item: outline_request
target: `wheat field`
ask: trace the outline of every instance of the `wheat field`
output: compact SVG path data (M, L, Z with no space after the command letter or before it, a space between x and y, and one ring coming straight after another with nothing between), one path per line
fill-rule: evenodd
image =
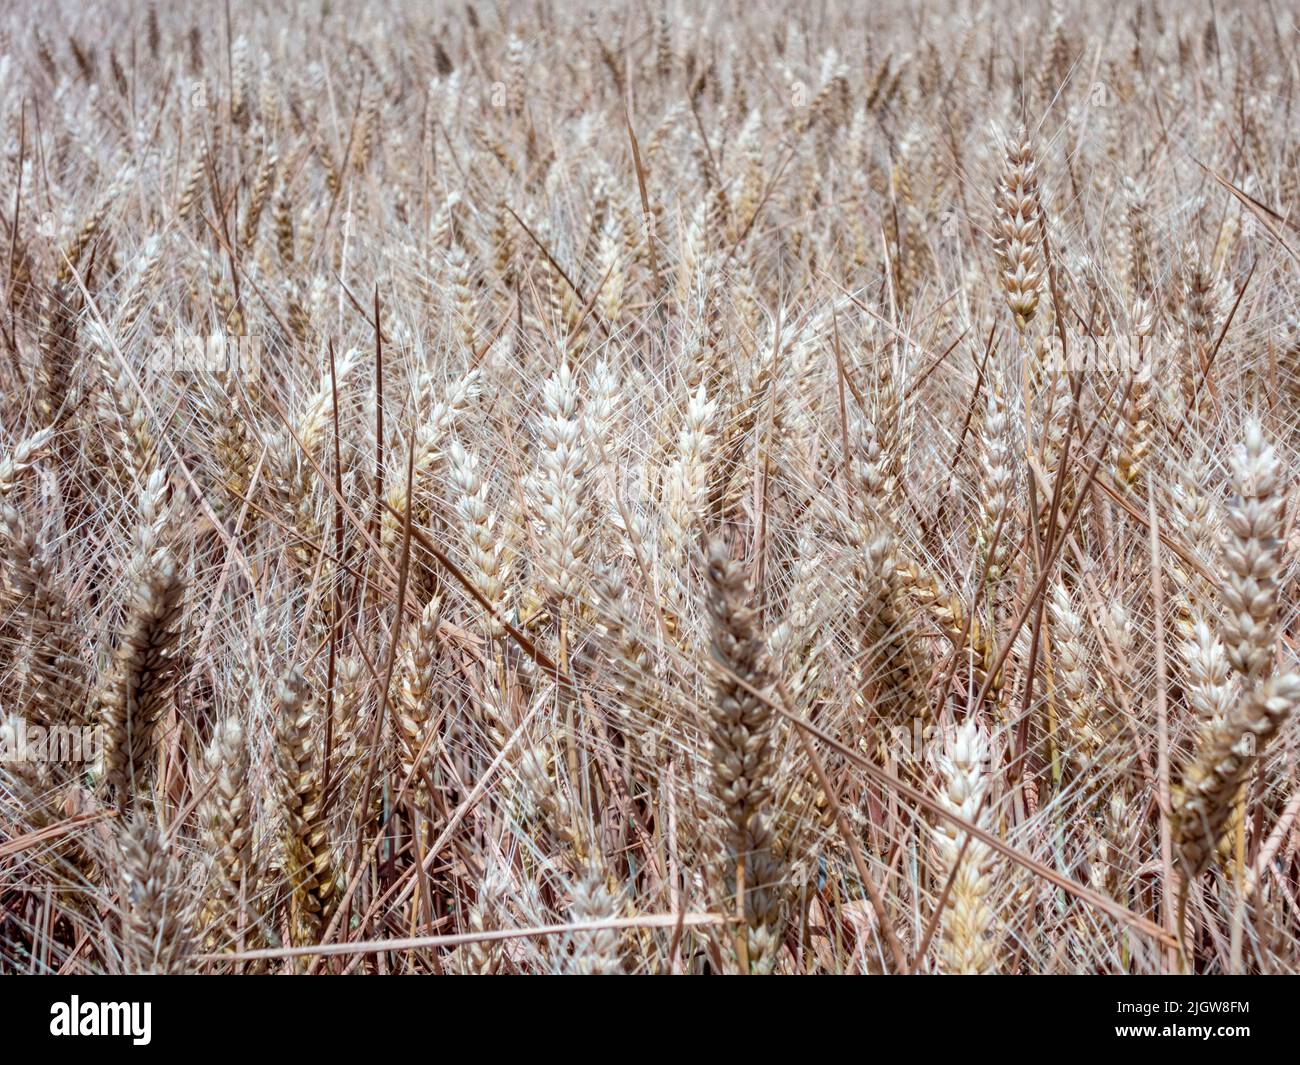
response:
M1293 4L1134 3L665 4L86 3L5 11L0 47L0 973L850 974L1280 973L1300 970L1295 486L1300 473L1300 168L1297 13Z

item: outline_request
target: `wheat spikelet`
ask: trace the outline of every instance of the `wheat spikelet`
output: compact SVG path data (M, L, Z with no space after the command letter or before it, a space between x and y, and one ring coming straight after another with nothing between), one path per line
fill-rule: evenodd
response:
M1152 293L1153 279L1148 213L1147 194L1145 188L1132 178L1125 178L1123 184L1126 201L1126 237L1127 241L1126 280L1134 299L1149 299Z
M293 264L295 256L295 231L293 206L294 202L291 188L287 182L283 182L272 201L272 212L277 254L285 265Z
M892 726L907 726L912 720L927 716L929 704L922 689L924 666L916 651L910 627L911 617L903 598L903 584L898 575L898 547L893 529L888 519L896 485L891 473L892 461L882 448L880 436L874 425L866 424L860 429L864 444L854 458L860 515L857 535L860 541L860 608L864 623L863 642L868 650L863 660L866 679L874 690L874 705L881 719Z
M1184 249L1183 280L1183 327L1185 331L1182 346L1180 384L1187 414L1201 418L1208 416L1209 393L1205 382L1210 366L1209 361L1217 330L1217 312L1214 280L1198 251L1194 248Z
M251 247L256 239L260 221L266 205L269 199L279 161L276 151L272 147L264 153L251 190L240 233L240 242L245 249Z
M623 309L626 283L623 254L624 242L620 229L612 217L602 229L598 263L604 281L599 296L601 317L612 327L617 324Z
M1228 661L1222 643L1204 621L1197 620L1193 626L1193 637L1184 643L1182 650L1189 702L1203 723L1215 723L1225 719L1235 697Z
M267 451L268 489L271 498L290 518L291 530L299 536L290 546L291 557L302 566L310 565L315 555L307 545L315 542L320 534L313 487L318 483L317 464L321 463L336 390L340 393L359 359L358 351L351 349L335 363L332 381L329 366L325 367L318 386L301 407L291 431L288 426L263 441Z
M448 283L453 295L453 303L456 314L456 327L466 351L473 353L476 348L476 332L474 322L474 302L471 290L468 258L465 249L458 244L452 247L447 260Z
M98 698L99 715L105 730L104 779L119 805L128 805L148 780L152 759L154 730L164 708L170 682L174 675L173 651L178 640L185 584L176 562L163 557L137 577L127 607L127 619L122 629L112 667Z
M537 823L562 851L565 860L576 869L593 859L591 832L584 815L575 801L571 788L562 775L562 764L556 752L556 746L542 739L520 755L517 769L526 807L530 809ZM538 696L539 701L554 700L554 694L544 689Z
M239 407L237 375L227 370L212 372L202 385L204 399L201 405L209 421L211 451L216 467L216 480L224 492L219 509L224 515L236 516L244 506L255 473L257 456L255 441L249 425ZM255 511L248 520L255 520Z
M196 152L192 159L177 198L176 211L177 217L183 220L188 219L195 210L200 198L201 184L203 180L206 166L204 154Z
M12 495L19 477L31 469L38 460L46 453L53 434L53 429L45 428L21 440L6 454L0 460L0 500L6 500Z
M337 759L338 779L344 785L340 791L342 821L348 825L353 811L360 808L360 828L368 831L381 812L382 786L378 778L371 776L371 714L376 705L367 686L368 675L365 661L359 653L346 656L339 660L334 690L333 721L334 748ZM368 775L371 791L365 795Z
M468 925L471 932L483 932L493 927L493 922L500 919L504 897L509 886L501 872L495 868L490 870L480 886L479 896L469 910ZM500 944L490 941L478 941L468 945L462 954L462 971L467 975L490 975L496 971L501 952Z
M129 180L129 174L122 174L111 188L85 216L81 225L59 253L56 282L60 286L68 285L85 252L102 232L111 209Z
M1130 375L1128 381L1128 400L1124 413L1125 422L1123 434L1113 467L1116 481L1123 488L1131 488L1139 483L1149 466L1153 432L1156 420L1153 390L1153 371L1149 355L1141 347L1154 329L1149 305L1143 302L1136 307L1134 313L1134 330L1137 336L1139 362Z
M910 561L901 561L896 564L896 578L953 644L962 647L961 663L973 671L977 685L985 683L993 652L985 628L978 618L968 617L967 609L958 594L945 591L938 578L918 564ZM994 676L989 692L995 694L1002 688L1003 676L1000 672Z
M163 240L152 236L145 244L137 258L137 263L130 286L119 311L117 328L124 333L129 333L143 313L147 301L157 289L164 259L167 250Z
M652 763L660 761L667 753L664 735L667 725L664 703L656 680L652 652L641 632L626 585L617 572L610 569L597 577L597 589L602 605L602 630L609 656L613 682L621 695L618 708L623 727L630 737L635 737L636 748Z

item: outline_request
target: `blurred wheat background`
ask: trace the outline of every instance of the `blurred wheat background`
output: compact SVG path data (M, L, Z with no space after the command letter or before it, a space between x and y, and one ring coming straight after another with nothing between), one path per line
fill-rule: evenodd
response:
M680 4L231 3L9 6L0 33L0 972L731 973L1276 973L1300 967L1294 487L1299 461L1297 10L1290 3Z

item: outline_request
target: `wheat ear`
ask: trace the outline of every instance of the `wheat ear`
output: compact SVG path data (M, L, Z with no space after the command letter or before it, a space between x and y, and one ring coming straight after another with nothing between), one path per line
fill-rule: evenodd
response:
M402 656L397 709L397 719L401 734L398 750L403 781L409 779L410 794L414 795L416 808L424 808L428 795L425 775L436 759L437 746L435 741L426 742L433 720L432 703L438 667L438 634L441 618L441 600L436 598L428 603L408 640Z
M57 578L54 555L24 513L12 504L18 480L46 455L53 432L46 428L19 442L0 462L0 543L4 565L1 602L7 611L11 602L17 606L12 615L23 637L13 667L19 693L17 704L40 724L51 724L70 719L78 725L85 698L85 667L75 653L69 607L63 587Z
M1238 702L1222 721L1213 724L1203 733L1195 756L1184 772L1179 792L1174 795L1175 845L1187 876L1196 877L1208 867L1218 842L1232 815L1237 795L1266 746L1300 701L1300 676L1287 674L1265 680Z
M217 950L239 941L241 899L255 896L255 885L248 882L251 870L252 812L246 785L249 768L249 755L242 728L237 720L230 718L219 724L205 754L205 769L213 781L202 805L200 816L204 841L211 860L211 874L202 923L206 929L208 943Z
M284 823L284 852L291 889L290 936L295 946L317 943L335 903L335 884L320 769L315 749L316 729L320 716L320 705L306 680L295 670L280 682L277 695L277 755Z
M1225 611L1222 633L1231 665L1251 681L1268 673L1273 661L1278 600L1278 583L1282 561L1283 517L1286 503L1281 462L1272 447L1265 441L1258 422L1247 423L1243 442L1232 457L1233 497L1227 509L1223 556L1224 580L1222 594Z
M742 566L730 557L724 542L716 538L707 545L708 607L712 623L712 655L723 671L716 682L714 701L710 704L713 787L723 809L729 848L735 860L737 897L742 924L737 934L737 950L742 968L763 972L772 966L780 940L780 868L764 818L770 801L775 718L769 701L752 693L768 687L766 652L758 628L747 577Z
M1242 801L1242 789L1266 745L1300 701L1300 677L1293 673L1269 678L1275 651L1278 581L1282 566L1282 519L1285 503L1280 463L1256 420L1246 424L1243 441L1231 459L1234 495L1228 506L1223 552L1224 577L1222 595L1226 613L1221 627L1228 661L1242 675L1247 687L1244 695L1223 717L1211 717L1205 724L1194 755L1173 798L1175 841L1181 861L1189 878L1199 875L1208 865L1227 824ZM1220 686L1226 679L1213 667L1209 676Z
M126 605L126 615L111 666L97 695L99 717L104 729L104 782L121 810L126 808L148 779L152 759L154 729L164 709L175 671L175 652L180 633L186 585L178 562L158 539L170 516L165 499L167 488L162 471L155 471L141 492L135 554L132 564L132 586Z
M179 974L186 970L191 952L189 907L184 895L183 871L155 825L143 814L137 813L121 834L119 864L122 887L122 943L124 963L129 973L147 975Z
M1007 300L1022 332L1035 313L1039 301L1044 273L1043 259L1040 247L1038 178L1033 146L1022 128L1006 149L1003 171L995 193L995 244Z
M994 972L998 955L994 913L990 902L992 852L988 845L964 832L960 827L945 819L934 827L933 834L940 888L951 880L947 904L942 916L940 953L943 971L950 974L975 975ZM973 719L968 719L957 728L938 764L945 783L938 799L946 809L983 829L991 828L992 819L987 800L988 781L985 774L988 751L988 739Z
M572 955L567 959L566 972L572 975L622 975L624 971L619 950L619 932L615 929L605 928L587 932L574 933ZM572 923L609 921L620 916L619 897L608 889L601 875L593 873L581 879L574 885L569 913Z

